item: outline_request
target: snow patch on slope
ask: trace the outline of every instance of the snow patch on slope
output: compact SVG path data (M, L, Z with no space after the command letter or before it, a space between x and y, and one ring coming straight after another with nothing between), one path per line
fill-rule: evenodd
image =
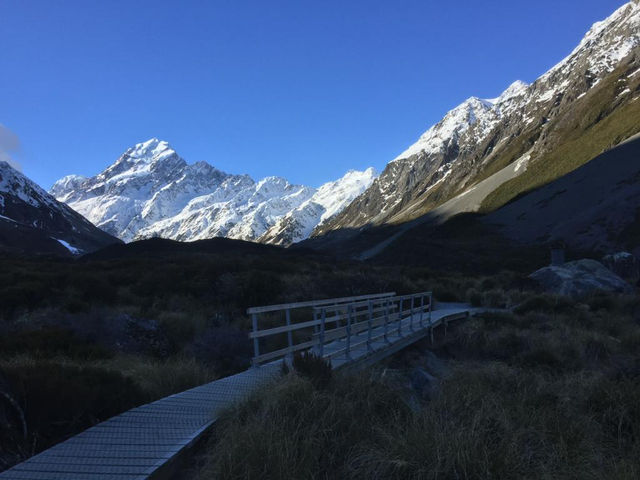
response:
M57 241L58 242L63 246L71 253L74 255L80 255L84 252L82 250L77 248L73 246L67 242L61 239L51 237L52 239Z

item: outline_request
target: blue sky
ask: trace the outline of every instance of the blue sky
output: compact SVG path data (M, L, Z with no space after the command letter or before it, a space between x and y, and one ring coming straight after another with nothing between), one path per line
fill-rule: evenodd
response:
M304 0L100 1L0 0L0 122L20 139L21 149L13 154L25 173L47 189L59 177L72 173L92 175L107 167L129 146L155 136L167 141L190 163L203 159L229 173L247 173L256 178L277 174L295 182L317 186L342 175L347 169L374 166L379 171L449 110L471 95L494 98L514 80L532 81L568 54L594 22L603 19L625 2L621 0L455 1L401 0L308 1Z

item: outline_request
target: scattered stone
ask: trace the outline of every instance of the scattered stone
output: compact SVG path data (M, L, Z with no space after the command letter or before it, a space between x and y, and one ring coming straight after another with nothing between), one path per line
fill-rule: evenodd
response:
M589 259L584 259L566 263L561 266L547 266L535 272L529 276L542 286L547 292L562 295L577 297L597 291L620 293L633 293L633 288L627 282L597 261Z

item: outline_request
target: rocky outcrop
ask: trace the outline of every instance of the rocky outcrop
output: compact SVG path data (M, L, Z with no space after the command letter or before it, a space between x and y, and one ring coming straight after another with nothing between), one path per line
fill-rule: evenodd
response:
M566 263L561 266L547 266L535 272L529 276L534 280L546 291L553 294L577 297L598 291L621 293L632 293L633 289L628 283L597 261L589 259L584 259Z

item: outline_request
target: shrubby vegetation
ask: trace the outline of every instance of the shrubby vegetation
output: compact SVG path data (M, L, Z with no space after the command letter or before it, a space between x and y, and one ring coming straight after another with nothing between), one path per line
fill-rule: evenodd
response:
M225 414L208 447L208 456L195 478L261 479L300 478L430 479L443 478L610 478L631 479L640 478L640 301L635 297L596 295L579 301L533 294L519 303L515 313L491 314L458 323L446 338L438 338L433 349L439 357L448 359L448 373L442 375L435 393L417 405L408 380L398 383L398 375L406 379L419 353L430 347L428 341L401 354L384 366L356 375L335 374L326 388L320 388L306 377L292 373L269 389L269 395L257 395Z
M472 289L482 293L479 302L485 302L484 289L488 281L510 301L520 275L508 273L489 278L455 274L443 275L423 267L377 266L294 252L286 253L272 249L263 254L197 253L186 255L137 255L132 258L100 258L76 260L0 257L0 425L0 469L16 462L109 417L138 405L247 368L252 351L246 334L251 324L244 311L250 306L387 291L406 293L433 289L441 300L464 301ZM104 386L94 390L92 378Z
M490 274L439 272L415 262L367 264L301 253L232 254L224 253L80 260L1 258L0 280L0 469L128 408L246 368L252 352L246 335L251 323L244 312L248 306L387 291L400 294L432 290L440 301L468 301L476 305L513 309L513 313L493 315L459 324L456 332L438 343L438 356L450 358L451 372L426 404L405 388L403 356L391 362L389 369L352 377L327 373L313 359L299 360L298 373L291 373L267 399L254 398L228 414L217 431L231 441L211 444L214 454L200 474L204 478L220 475L224 478L436 478L455 478L563 475L573 470L632 477L637 472L634 421L635 375L640 337L635 300L601 295L578 302L537 292L524 273L500 270L494 261ZM528 273L535 257L512 263ZM621 435L613 441L613 423L621 425Z

